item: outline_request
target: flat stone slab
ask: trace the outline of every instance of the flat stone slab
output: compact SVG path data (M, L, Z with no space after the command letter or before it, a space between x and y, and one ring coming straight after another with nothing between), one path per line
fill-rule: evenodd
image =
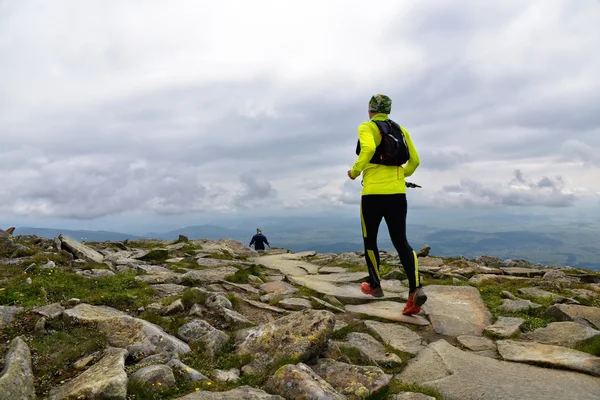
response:
M518 289L518 293L528 296L539 298L552 298L552 299L556 298L561 297L560 295L534 287L529 287L525 288L522 288Z
M423 309L429 318L435 331L440 334L450 336L472 335L477 336L481 336L484 328L491 324L491 315L484 303L479 292L475 287L465 286L450 286L432 285L424 287L424 291L428 297L428 301L424 304Z
M402 364L402 359L394 353L388 353L383 345L369 334L360 332L349 332L346 341L334 342L341 348L348 348L356 350L364 362L374 363L379 366L384 366L395 367Z
M549 366L570 369L592 375L596 376L600 376L600 357L595 356L582 352L563 347L529 342L518 342L510 340L497 341L498 350L503 359L510 361L529 363L543 364Z
M284 309L276 307L263 303L260 302L247 299L243 299L245 302L257 308L263 309L269 311L280 313L287 313L288 311Z
M477 274L470 278L468 282L473 283L481 283L490 281L493 282L502 282L507 280L516 281L527 281L532 278L519 277L507 275L483 274Z
M278 304L279 306L285 309L296 311L307 309L312 309L311 301L303 298L287 298L282 300Z
M308 274L317 274L320 267L321 266L292 258L290 259L287 254L282 254L278 255L272 255L255 258L252 261L265 267L279 271L285 275L292 276L300 276Z
M269 282L262 284L259 288L264 291L268 293L283 294L289 294L294 293L298 291L298 289L291 285L285 282L281 281L277 281L273 282Z
M322 267L318 270L319 274L323 274L340 273L344 273L348 271L344 268L335 266L324 266L326 267Z
M555 318L562 321L574 321L600 330L600 308L577 305L557 304L547 309L545 315Z
M173 400L285 400L284 398L278 395L272 395L260 389L253 388L249 386L240 386L240 387L224 392L211 392L202 390L193 392L192 393Z
M430 323L427 319L420 315L406 316L401 313L406 304L390 301L378 301L367 304L355 305L346 305L346 311L386 319L392 321L407 323L415 325L424 326L430 325Z
M524 364L502 361L480 356L457 349L444 340L440 340L431 344L414 358L397 378L404 383L417 384L438 390L448 400L512 400L516 399L539 400L560 399L597 400L600 396L600 386L597 378L576 372L542 368Z
M336 306L318 298L314 296L311 296L311 300L315 302L320 305L321 305L333 311L344 313L345 313L345 310L342 304L342 308Z
M360 290L360 284L335 284L331 282L321 280L317 277L310 275L306 275L304 276L290 276L289 278L293 283L304 286L325 295L330 295L335 297L343 303L346 304L362 304L378 300L390 300L394 299L399 300L406 296L401 293L386 290L382 280L382 287L384 287L384 297L378 298L368 295L363 294ZM405 288L406 292L409 290Z
M189 289L189 287L181 285L176 284L164 283L159 284L155 284L151 286L156 291L156 295L160 298L175 296L181 296L186 289Z
M224 266L211 269L202 270L198 271L194 270L188 272L182 276L182 282L193 284L204 283L219 282L225 279L227 276L235 274L238 270L237 268L229 266Z
M77 241L65 236L61 234L57 237L61 242L62 246L75 255L76 258L84 260L91 263L96 263L100 264L104 262L104 256L100 253L93 249Z
M331 282L335 283L358 282L362 281L369 276L368 272L352 272L336 273L324 274L310 275L323 281Z
M518 267L503 267L502 270L505 273L512 276L526 277L530 277L543 276L547 271L538 269Z
M548 324L546 327L537 329L524 335L523 337L538 343L553 345L567 347L575 347L592 338L600 335L600 331L578 323L569 321L567 322L556 322Z
M425 348L424 344L425 342L418 334L407 328L399 324L385 323L377 321L365 320L364 324L369 332L376 336L380 337L384 343L395 349L411 355L415 355Z
M520 318L506 317L499 317L495 324L485 327L484 332L488 333L500 338L507 338L520 333L520 328L524 322L524 320Z
M60 317L63 313L65 309L61 305L60 303L55 303L48 305L39 307L34 309L33 311L49 319L52 319Z
M391 396L391 397L388 398L391 400L437 400L433 397L420 393L410 392L403 392Z
M529 300L519 300L505 299L499 307L501 310L510 312L525 311L530 309L534 309L542 307L540 304L534 303Z
M485 337L464 335L462 336L458 336L457 340L461 345L469 350L477 352L483 351L496 350L496 345L492 340Z

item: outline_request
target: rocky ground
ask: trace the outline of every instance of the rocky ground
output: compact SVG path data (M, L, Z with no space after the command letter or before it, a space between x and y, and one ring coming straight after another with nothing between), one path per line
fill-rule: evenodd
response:
M431 399L600 399L600 274L578 269L536 267L523 260L505 261L490 257L448 259L426 256L419 258L422 281L429 299L420 316L406 317L400 314L407 296L407 284L396 254L382 253L384 297L377 299L361 294L359 284L368 276L360 253L326 254L305 253L295 254L279 249L258 253L233 240L188 240L184 236L175 242L151 241L90 243L82 244L62 236L52 240L29 236L14 236L0 229L0 366L0 399Z

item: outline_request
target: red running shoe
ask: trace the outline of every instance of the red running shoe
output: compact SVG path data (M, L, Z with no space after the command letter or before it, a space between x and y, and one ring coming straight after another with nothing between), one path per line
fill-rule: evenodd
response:
M402 312L403 315L411 315L418 314L421 310L421 306L427 301L427 297L421 288L417 288L412 294L410 294L406 305Z
M375 297L383 297L384 295L383 291L381 287L373 289L368 282L363 282L361 285L361 292L367 295L371 295Z

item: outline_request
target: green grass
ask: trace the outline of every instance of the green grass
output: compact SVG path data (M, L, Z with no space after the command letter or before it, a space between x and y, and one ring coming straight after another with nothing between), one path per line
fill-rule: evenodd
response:
M0 292L0 305L33 306L43 305L47 303L66 301L71 298L79 298L82 302L97 305L105 305L123 310L130 309L136 309L150 303L154 291L148 284L135 280L135 273L121 273L113 276L91 279L57 268L50 270L39 270L23 275L23 271L11 266L12 270L17 273L8 279L5 289ZM32 284L26 284L26 276L31 278Z
M381 400L385 399L392 394L404 392L410 392L421 393L435 398L438 400L446 400L446 398L439 393L439 391L421 385L404 383L397 379L392 379L389 385L388 390L382 393L370 398L370 400Z
M152 250L147 254L140 258L140 260L141 260L154 263L163 263L168 259L170 258L169 253L167 250L161 249L155 249L153 250Z
M146 311L139 315L139 319L140 318L152 323L161 327L168 333L172 335L176 335L180 327L182 326L187 322L185 317L180 315L168 316L162 316L153 311Z
M182 273L187 272L183 269L188 269L201 270L206 269L209 267L200 266L195 258L187 257L182 260L177 262L171 263L166 263L166 268L174 272L178 272Z
M253 265L246 269L240 269L235 273L226 277L225 280L229 282L236 283L250 283L249 276L252 275L259 277L261 280L266 281L266 279L263 274L263 269L257 265Z
M81 373L72 367L72 363L84 356L105 347L107 343L106 336L92 325L81 326L77 325L71 325L63 321L49 321L49 330L45 333L33 334L29 343L31 347L36 391L40 398L45 396L50 388L62 381Z
M584 342L575 348L577 350L591 354L600 357L600 336L596 336Z
M181 297L182 302L187 310L194 304L204 304L207 299L206 295L195 290L189 289L185 289Z

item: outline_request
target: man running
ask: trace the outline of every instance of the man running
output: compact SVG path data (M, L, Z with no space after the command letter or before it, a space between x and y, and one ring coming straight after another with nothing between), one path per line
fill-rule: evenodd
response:
M417 257L406 238L406 222L407 206L405 177L411 176L420 163L418 154L408 132L387 117L391 110L392 100L387 95L378 94L369 99L368 110L370 121L364 122L358 127L359 144L357 148L358 159L347 173L350 179L355 180L362 172L363 178L363 186L361 200L361 219L366 261L369 273L369 281L361 283L361 292L378 297L384 296L380 281L380 261L377 243L377 235L382 218L385 219L391 240L398 253L409 282L409 296L403 315L411 315L419 313L427 298L422 289L419 278ZM383 153L382 134L392 133L398 140L400 150L390 160L389 153ZM400 156L403 148L405 157Z
M257 229L255 234L252 238L250 243L249 246L255 245L255 250L265 250L264 244L266 243L269 248L271 247L266 237L262 233L261 229Z

